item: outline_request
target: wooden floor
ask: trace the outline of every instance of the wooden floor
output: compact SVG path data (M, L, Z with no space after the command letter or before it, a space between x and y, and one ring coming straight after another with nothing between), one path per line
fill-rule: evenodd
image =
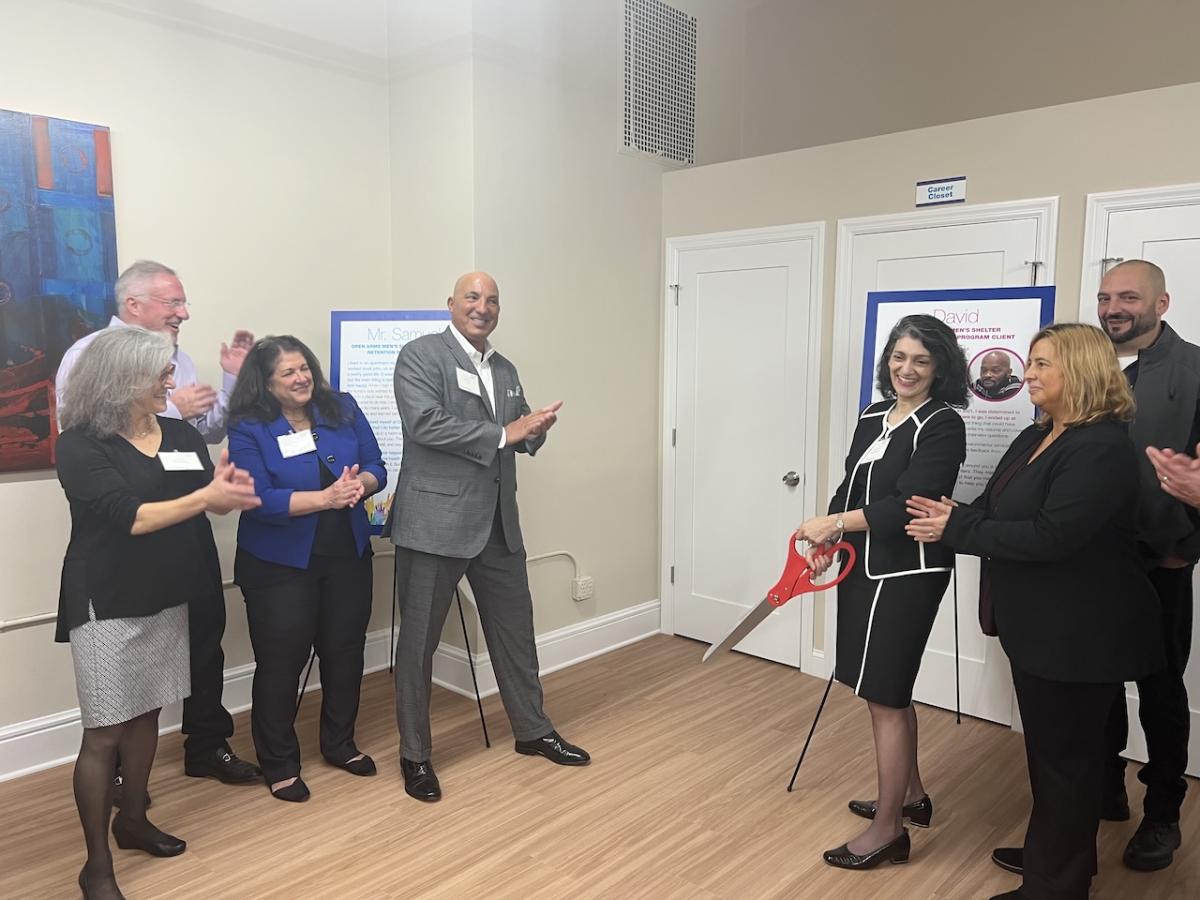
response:
M846 811L846 800L874 796L873 749L865 707L848 690L835 685L795 793L784 790L824 684L783 667L733 653L716 666L699 665L703 644L661 635L545 678L547 708L559 730L594 754L592 766L573 770L515 754L498 696L484 703L494 746L484 750L474 702L435 688L433 725L444 800L422 805L403 794L388 674L365 679L358 742L379 763L379 777L360 779L324 764L315 748L316 696L306 698L300 726L312 799L303 805L278 802L261 786L233 787L182 776L180 735L163 738L152 782L154 822L189 841L184 856L164 860L114 848L118 877L128 898L450 898L492 897L701 898L986 898L1018 884L988 861L992 846L1020 844L1029 803L1021 737L1005 728L921 707L921 762L936 809L931 830L914 829L912 862L860 873L824 866L820 853L857 833L866 824ZM70 765L0 785L0 898L77 897L74 883L84 851L70 790ZM1096 898L1194 898L1200 896L1200 850L1195 843L1200 807L1194 782L1183 812L1184 849L1166 872L1139 875L1121 866L1120 852L1137 823L1102 823ZM251 758L246 714L237 717L236 749ZM1141 790L1130 768L1130 794L1140 802Z

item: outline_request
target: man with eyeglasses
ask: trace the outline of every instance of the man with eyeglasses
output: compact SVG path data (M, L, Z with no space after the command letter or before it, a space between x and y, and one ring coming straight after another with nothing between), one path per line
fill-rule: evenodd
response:
M155 261L137 261L122 273L115 285L117 312L105 329L136 326L167 335L176 345L173 361L175 389L169 392L165 416L182 419L195 426L208 444L218 444L225 436L229 395L254 337L249 331L236 330L229 345L222 343L219 356L224 379L220 390L198 382L195 363L178 345L179 327L190 317L183 287L175 271ZM259 768L238 758L227 743L234 730L232 718L222 703L224 660L221 642L227 618L220 572L213 571L211 602L189 604L189 634L191 694L183 703L183 723L186 775L215 778L230 785L256 782L261 775ZM76 341L64 354L55 379L59 408L71 372L81 353L101 331L97 331ZM119 806L122 799L120 773L115 778L114 803Z

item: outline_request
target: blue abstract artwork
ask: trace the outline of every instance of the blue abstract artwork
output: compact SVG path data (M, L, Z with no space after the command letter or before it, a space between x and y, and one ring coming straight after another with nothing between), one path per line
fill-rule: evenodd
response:
M80 337L105 325L115 310L113 291L117 267L110 133L105 127L0 109L0 472L52 467L56 428L54 376L64 350Z

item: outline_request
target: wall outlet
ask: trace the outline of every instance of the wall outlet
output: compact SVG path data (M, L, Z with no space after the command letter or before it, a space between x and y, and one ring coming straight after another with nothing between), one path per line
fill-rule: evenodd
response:
M583 601L591 599L594 593L594 582L592 577L588 576L580 576L572 579L572 598L576 601Z

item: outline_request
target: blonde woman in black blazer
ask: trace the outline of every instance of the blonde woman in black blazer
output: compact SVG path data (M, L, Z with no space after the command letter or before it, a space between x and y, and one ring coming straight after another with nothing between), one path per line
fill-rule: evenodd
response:
M1024 729L1033 805L1023 848L997 848L992 857L999 866L1024 875L1023 886L998 897L1067 900L1085 900L1096 868L1096 838L1102 796L1106 716L1122 684L1162 668L1157 599L1138 554L1133 531L1138 500L1137 455L1124 424L1133 414L1133 400L1108 338L1094 326L1064 322L1040 331L1032 343L1026 377L1031 399L1042 410L1038 421L1016 437L980 498L967 508L924 496L911 498L908 532L920 545L944 540L958 552L982 556L981 609L991 608L995 629L1009 658Z
M879 800L849 802L854 814L873 820L865 832L823 855L828 864L844 868L870 868L884 861L905 862L911 847L902 819L927 828L933 811L917 767L917 722L910 698L926 643L954 565L954 553L941 545L918 546L905 534L907 498L915 493L951 494L965 453L965 426L954 406L966 406L968 393L967 362L951 328L932 316L918 315L903 318L892 331L877 366L878 387L885 400L869 405L861 414L846 461L846 475L830 503L829 514L808 520L799 529L799 537L811 543L810 564L822 572L831 559L821 548L843 535L857 550L858 563L838 589L836 678L868 702L875 739Z

